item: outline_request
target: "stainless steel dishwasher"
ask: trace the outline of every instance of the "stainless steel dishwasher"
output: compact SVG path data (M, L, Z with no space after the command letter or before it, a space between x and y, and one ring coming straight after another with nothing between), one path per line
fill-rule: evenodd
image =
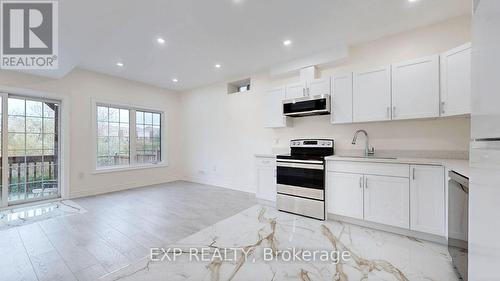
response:
M469 191L469 178L453 171L449 171L448 194L448 249L454 266L459 276L466 281L468 272L468 213Z

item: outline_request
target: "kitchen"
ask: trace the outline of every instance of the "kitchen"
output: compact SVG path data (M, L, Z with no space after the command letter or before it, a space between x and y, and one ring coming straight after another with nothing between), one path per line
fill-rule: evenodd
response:
M493 0L429 0L318 1L314 4L281 0L265 4L250 0L180 1L141 3L89 0L89 4L59 2L61 54L58 69L0 70L0 115L2 123L0 198L0 251L10 254L0 258L0 280L126 280L261 280L474 280L498 280L495 265L500 262L499 211L498 104L500 45L496 31L500 23L500 2ZM41 119L39 143L33 143L33 126L25 122ZM45 160L50 159L49 175L38 182ZM24 134L24 145L16 144L14 136ZM81 15L93 14L97 20L88 23ZM69 30L84 30L79 38ZM313 258L292 259L304 253ZM103 9L89 9L101 4Z

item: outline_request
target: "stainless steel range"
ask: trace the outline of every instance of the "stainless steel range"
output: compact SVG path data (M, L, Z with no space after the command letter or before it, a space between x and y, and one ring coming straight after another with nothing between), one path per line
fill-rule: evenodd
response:
M322 220L326 220L325 199L325 162L324 158L334 154L334 140L330 139L295 139L290 142L291 153L288 155L277 155L277 209L282 211Z

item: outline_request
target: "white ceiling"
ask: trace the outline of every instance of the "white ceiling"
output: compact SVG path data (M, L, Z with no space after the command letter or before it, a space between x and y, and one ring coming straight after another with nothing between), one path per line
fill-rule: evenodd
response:
M38 71L37 74L63 78L74 66L176 90L185 90L266 69L276 64L316 53L341 44L351 45L358 42L370 40L468 13L471 5L470 0L420 0L413 4L407 0L104 0L60 0L60 69L55 71ZM165 46L159 46L154 39L161 35L167 42ZM284 38L294 42L288 48L282 45ZM121 61L126 65L121 68L116 66L116 61ZM220 63L223 67L215 70L214 63ZM174 77L179 79L178 83L171 82Z

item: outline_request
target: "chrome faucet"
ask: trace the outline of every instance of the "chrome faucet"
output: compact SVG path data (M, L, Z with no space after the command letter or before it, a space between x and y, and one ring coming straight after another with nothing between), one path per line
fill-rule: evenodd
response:
M358 134L363 132L366 137L365 148L365 156L373 156L374 154L374 149L372 146L370 149L369 144L369 138L368 133L364 130L359 130L355 132L352 142L353 145L355 145L357 141Z

